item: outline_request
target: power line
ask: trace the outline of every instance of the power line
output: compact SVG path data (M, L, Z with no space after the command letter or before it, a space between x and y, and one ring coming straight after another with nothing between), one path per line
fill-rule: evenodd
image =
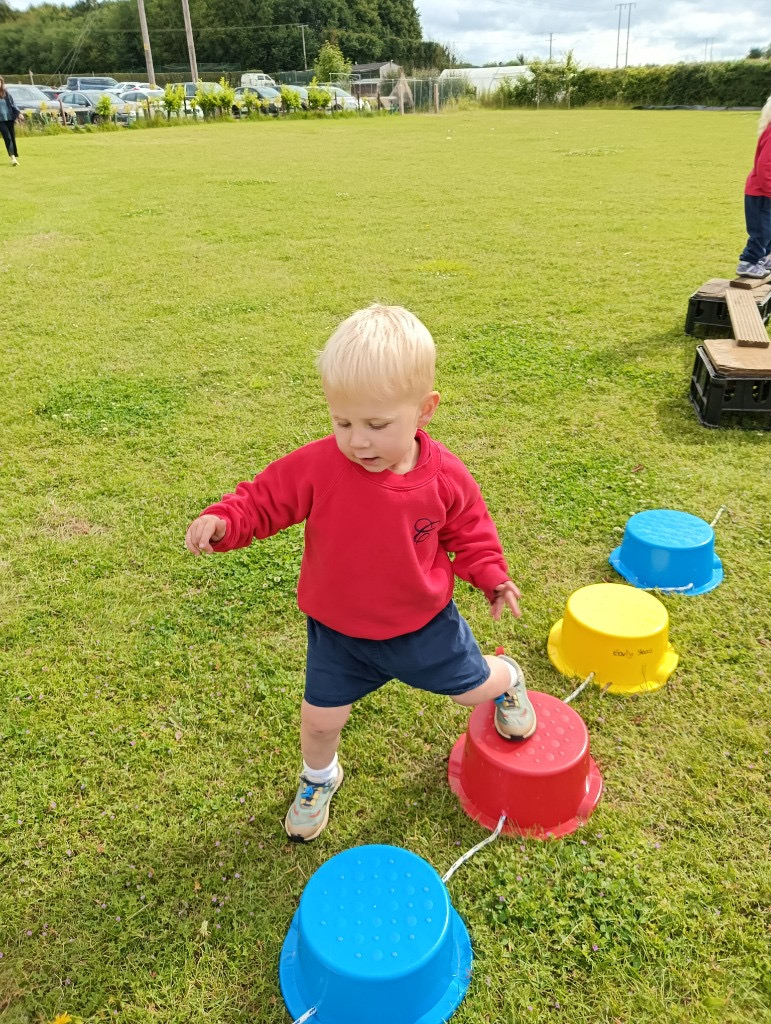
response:
M264 29L286 27L303 28L302 23L268 23L259 24L213 27L208 26L194 29L196 35L235 31L242 31L254 29ZM103 29L95 25L100 34L134 34L136 30L131 28L119 29ZM178 34L187 31L183 28L153 28L153 35L164 34Z

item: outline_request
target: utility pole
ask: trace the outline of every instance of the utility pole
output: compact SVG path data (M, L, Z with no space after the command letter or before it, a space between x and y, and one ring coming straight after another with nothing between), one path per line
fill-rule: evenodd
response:
M191 72L191 78L193 82L198 82L198 73L195 49L188 0L182 0L182 6Z
M636 3L620 3L615 5L619 12L617 39L616 68L619 67L620 39L623 8L627 10L627 35L626 46L625 67L628 63L629 38L631 18L631 9L636 6Z
M627 36L626 45L625 64L625 68L628 64L629 40L630 33L631 15L631 9L637 5L634 3L627 3Z
M552 57L552 42L554 33L550 33L549 36L549 60L551 63Z
M304 65L304 70L307 71L308 70L307 63L307 59L304 29L306 27L305 24L300 24L301 31L302 37L302 42Z
M154 69L149 36L144 4L144 0L137 0L140 25L149 84L151 87L155 86L155 82Z
M707 55L708 47L710 53L709 60L712 61L712 48L714 41L714 36L709 38L705 39L705 45L704 62L706 63L708 59Z

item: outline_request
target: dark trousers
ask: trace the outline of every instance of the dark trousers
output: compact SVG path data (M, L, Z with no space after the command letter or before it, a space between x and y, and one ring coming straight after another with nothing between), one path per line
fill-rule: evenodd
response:
M9 157L18 156L15 137L14 121L0 121L0 135L2 135Z
M745 195L745 216L748 241L740 257L740 261L756 264L766 256L771 250L771 197L761 196Z

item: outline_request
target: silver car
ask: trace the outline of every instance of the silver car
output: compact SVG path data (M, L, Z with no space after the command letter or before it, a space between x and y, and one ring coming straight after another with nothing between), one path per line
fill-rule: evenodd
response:
M100 99L106 95L110 100L117 122L121 124L127 124L136 118L136 110L134 106L121 99L113 92L107 90L100 92L90 91L71 91L62 93L59 99L65 111L65 117L69 124L98 124L103 118L97 109Z

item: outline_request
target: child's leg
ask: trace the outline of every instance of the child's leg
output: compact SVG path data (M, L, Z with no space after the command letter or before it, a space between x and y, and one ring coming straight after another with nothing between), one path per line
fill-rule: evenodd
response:
M316 706L303 699L301 715L301 744L304 763L297 794L285 817L285 829L290 839L296 842L309 842L316 838L325 828L329 818L329 806L331 799L343 781L344 773L337 760L337 750L341 731L350 714L351 705L329 708Z
M771 215L771 201L768 197L745 195L745 219L748 238L747 243L739 258L740 263L745 263L755 266L766 257L769 222Z
M352 705L330 708L314 706L303 699L301 711L301 748L304 761L309 768L317 772L327 768L334 760L337 750L342 729L350 714Z
M490 675L484 683L463 693L452 696L454 701L464 706L475 706L491 699L496 705L493 719L496 730L504 739L519 740L529 738L535 731L537 726L535 711L528 697L523 673L518 664L512 659L505 656L484 657L490 668Z
M464 693L452 697L455 702L464 706L472 707L489 700L498 698L508 691L511 685L511 676L507 662L505 662L499 657L484 656L487 663L490 667L490 675L484 683L477 687Z

